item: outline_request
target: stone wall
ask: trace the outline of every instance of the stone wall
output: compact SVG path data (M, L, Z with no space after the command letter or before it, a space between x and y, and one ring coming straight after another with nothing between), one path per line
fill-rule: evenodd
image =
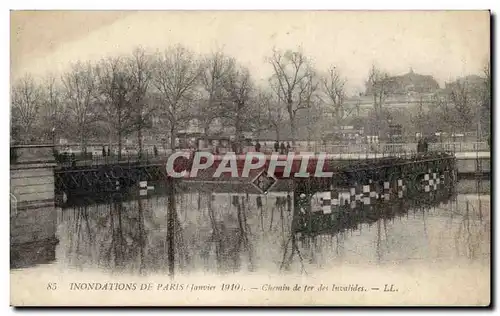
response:
M489 158L483 158L478 160L474 158L466 158L462 159L457 159L456 163L457 169L459 174L471 174L475 173L479 171L485 173L490 173L491 171L491 159Z
M55 164L51 146L21 146L11 147L10 184L10 233L11 255L11 267L16 267L39 263L55 259L55 247L57 243L56 232L57 218L54 200L55 195L54 188L54 170Z

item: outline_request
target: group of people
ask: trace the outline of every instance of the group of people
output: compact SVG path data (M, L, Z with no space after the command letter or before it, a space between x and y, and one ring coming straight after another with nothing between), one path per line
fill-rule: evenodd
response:
M111 156L111 152L109 146L106 152L105 146L102 146L102 155L103 157L107 156Z
M102 157L111 156L111 153L110 148L108 145L107 152L105 146L102 146ZM156 145L154 145L153 148L153 153L156 158L159 154L158 149Z
M277 152L281 154L287 154L290 152L291 148L290 143L288 142L286 142L286 146L284 142L281 142L281 145L277 140L274 144L274 152ZM258 140L257 142L256 140L255 148L255 152L260 152L262 147Z

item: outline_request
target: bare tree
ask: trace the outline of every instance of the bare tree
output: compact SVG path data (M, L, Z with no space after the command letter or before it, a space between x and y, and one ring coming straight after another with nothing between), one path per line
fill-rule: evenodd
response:
M225 106L224 101L226 99L224 85L228 83L228 78L231 74L234 68L234 60L226 55L221 51L217 51L205 57L203 61L203 70L201 74L201 79L202 87L206 95L206 102L201 102L199 109L199 113L197 116L203 127L206 139L208 136L209 128L212 123L223 115Z
M318 85L314 80L315 76L309 61L301 52L293 51L289 50L283 53L275 49L272 56L267 61L272 65L274 73L270 80L272 85L276 86L280 92L278 96L282 99L286 106L287 113L288 113L292 136L292 142L295 146L296 136L296 115L299 110L308 108L311 104L311 98Z
M422 135L436 135L437 132L441 133L446 131L450 131L450 123L453 124L454 119L450 119L454 109L450 109L446 99L436 94L430 99L425 99L421 93L418 93L417 106L413 113L407 110L400 111L396 110L391 111L391 115L398 117L395 121L402 125L405 130Z
M491 123L491 84L490 63L488 62L485 66L483 70L483 84L482 95L481 118L481 130L485 136L491 133L490 121Z
M274 91L262 91L259 95L259 101L262 105L261 107L265 110L267 114L266 119L266 124L268 128L272 128L276 134L276 139L279 143L280 139L280 132L282 123L285 119L286 113L286 106L284 105L283 98L279 96L280 90L276 87L272 87Z
M134 116L134 128L137 134L139 149L139 155L141 155L143 150L143 144L142 133L145 128L149 127L152 115L156 109L150 101L149 105L147 101L148 91L152 78L152 62L150 56L146 54L145 50L142 48L136 48L133 52L131 57L128 60L128 66L134 85L133 96L134 94L133 106L135 111Z
M374 108L380 112L383 106L386 99L389 95L391 90L392 80L388 73L384 72L379 69L373 64L368 76L368 80L366 84L367 88L367 94L372 94L374 101Z
M19 132L19 140L24 142L32 140L34 136L32 133L40 108L42 91L39 85L35 83L34 79L30 75L26 75L13 85L11 94L12 116L12 121L13 137Z
M487 62L483 69L483 74L485 90L488 101L490 101L491 83L490 64L490 62Z
M432 107L431 106L432 113L437 117L440 122L441 129L445 131L450 135L455 132L456 118L455 111L453 107L448 100L448 97L445 95L436 94L433 98L431 103Z
M325 103L329 105L331 108L334 119L337 126L341 124L345 117L344 101L346 97L345 88L346 79L342 78L340 73L336 67L332 66L328 70L326 74L321 78L322 88L323 92L326 94L327 100Z
M318 123L321 119L323 115L323 111L321 107L318 99L315 99L307 109L307 114L305 118L306 119L307 139L307 143L309 147L312 140L317 140L321 138L318 134L320 133L320 127Z
M179 127L188 122L193 116L191 104L195 97L195 88L202 69L199 63L192 52L181 46L177 46L167 50L158 56L155 62L155 72L153 80L154 85L159 93L161 101L160 112L167 120L170 128L171 140L171 148L174 149Z
M95 70L98 80L98 85L100 110L102 114L102 119L107 122L115 133L118 141L118 159L121 159L123 137L128 135L132 131L134 124L134 93L136 88L134 79L126 67L125 61L120 57L101 60Z
M415 124L417 128L415 129L420 133L418 134L423 135L423 131L425 126L426 126L426 122L428 118L426 111L424 111L424 105L422 95L420 95L418 101L417 106L417 110Z
M250 109L250 119L252 123L252 130L256 135L257 139L260 138L260 133L267 130L271 129L276 130L274 125L271 122L275 115L271 115L273 108L274 110L274 105L272 104L275 94L271 91L260 88L257 88L255 94L252 99L252 103ZM285 108L281 107L281 112L282 114ZM278 132L279 135L279 129Z
M467 81L458 80L451 84L450 87L449 99L454 108L457 115L457 122L459 127L461 131L465 132L470 126L472 122L473 115L472 108L474 101L473 97L470 93Z
M62 88L60 84L53 75L49 75L46 79L43 86L44 89L43 94L42 125L46 131L44 132L51 131L54 133L59 133L63 131L65 125L64 118L65 110L62 98Z
M92 132L92 125L98 120L97 105L97 80L95 74L94 69L90 63L77 63L72 66L71 70L62 75L62 82L64 87L63 92L67 104L68 114L68 119L74 124L78 137L82 151L85 151L88 138Z
M368 79L366 83L366 93L372 95L374 102L374 109L376 122L375 123L376 128L379 132L379 137L381 133L383 106L385 101L391 92L393 83L391 78L388 73L382 71L373 65L372 66L369 72Z
M224 109L225 107L224 115L227 120L229 120L231 126L234 126L236 143L238 144L238 148L240 148L243 137L243 131L249 131L251 128L251 115L252 117L251 108L249 102L252 93L254 89L249 70L244 67L238 67L233 65L232 69L225 78L224 83L224 89L227 95Z

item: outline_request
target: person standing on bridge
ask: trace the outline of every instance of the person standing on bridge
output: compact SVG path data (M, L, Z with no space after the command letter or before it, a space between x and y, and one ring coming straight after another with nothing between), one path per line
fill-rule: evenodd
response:
M425 138L423 140L423 151L426 152L428 151L428 144L429 146L428 141L428 140L429 139Z
M417 153L422 153L424 151L423 148L423 140L421 137L418 141L417 146Z
M106 151L104 146L102 146L102 156L105 157L106 155Z
M274 144L274 150L275 152L279 152L279 143L277 139L276 142Z
M280 154L285 154L286 148L284 142L282 142L280 146Z
M255 150L256 152L260 152L261 148L261 145L257 139L255 146Z
M286 149L286 153L287 155L290 151L291 147L289 142L287 141Z

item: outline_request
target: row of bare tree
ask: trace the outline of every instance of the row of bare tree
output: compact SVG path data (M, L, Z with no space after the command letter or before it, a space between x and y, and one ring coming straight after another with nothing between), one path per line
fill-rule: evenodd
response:
M469 78L461 78L447 85L442 94L435 95L432 103L427 110L422 110L421 101L419 105L419 111L416 117L416 124L420 130L435 130L437 126L441 132L446 132L450 134L463 134L471 131L476 132L477 141L483 140L489 136L491 132L491 84L490 65L486 64L483 69L483 73L479 76L469 76Z
M310 110L317 109L316 114L328 111L333 118L333 125L340 126L354 111L345 107L346 93L346 80L333 65L327 71L317 72L310 60L299 49L295 51L274 50L266 60L273 70L272 75L264 86L257 84L247 68L238 63L234 58L220 51L204 56L199 56L182 46L173 46L162 52L150 53L139 47L129 55L105 58L97 62L78 62L58 78L52 76L40 83L28 74L13 84L11 97L12 111L12 139L19 142L40 142L52 140L55 134L76 140L80 143L83 150L90 139L107 137L117 142L120 154L123 139L132 134L137 135L138 151L142 151L143 132L155 125L160 127L155 132L168 135L171 148L175 147L176 134L195 118L208 138L212 124L217 121L223 126L232 127L236 140L241 140L245 131L258 132L274 129L278 138L283 122L289 124L294 144L297 137L298 113L304 110L311 126L319 117ZM479 102L489 111L489 72L485 76L487 90L480 93L481 101L463 85L458 84L452 87L442 107L445 114L447 106L453 106L458 115L450 119L463 118L464 124L470 121L471 100ZM391 94L391 76L373 66L369 73L367 83L373 96L375 129L379 130L384 119L384 106L386 98Z
M174 46L160 53L150 54L142 49L136 49L128 56L106 58L94 63L76 63L57 80L53 75L41 84L28 74L12 86L12 135L15 140L29 142L52 139L54 132L61 133L65 132L85 146L86 142L100 130L102 134L113 135L120 147L124 137L134 132L137 136L140 151L142 146L141 142L144 129L150 128L153 118L167 131L174 147L177 132L193 119L197 120L207 135L213 122L218 119L222 124L234 128L235 139L241 139L244 131L259 131L274 129L279 133L280 124L284 121L289 122L294 140L296 136L296 118L298 112L326 100L318 92L323 90L338 116L345 94L344 81L334 67L320 79L316 74L309 59L299 51L273 51L272 56L266 59L275 70L266 88L258 87L247 68L241 65L233 58L219 51L207 56L198 56L182 46Z

